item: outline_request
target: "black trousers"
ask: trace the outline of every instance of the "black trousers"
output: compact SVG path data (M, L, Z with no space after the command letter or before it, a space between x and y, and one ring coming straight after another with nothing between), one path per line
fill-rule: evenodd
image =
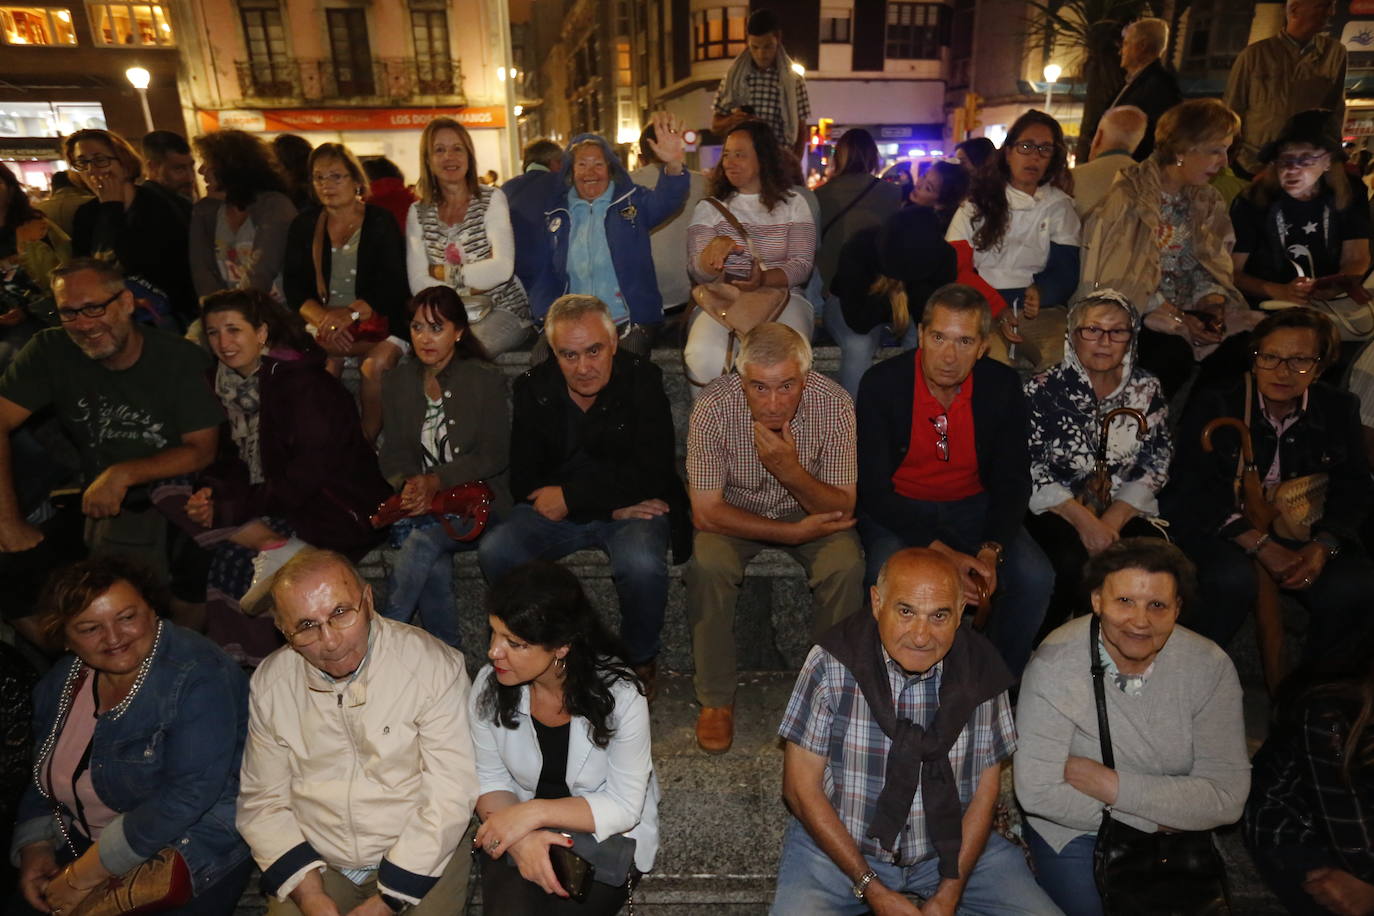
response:
M498 916L612 916L620 911L630 896L630 883L621 887L613 887L594 880L590 882L590 890L584 902L580 903L545 893L539 886L524 879L515 864L509 864L506 857L494 861L487 856L479 854L476 858L480 863L483 911Z

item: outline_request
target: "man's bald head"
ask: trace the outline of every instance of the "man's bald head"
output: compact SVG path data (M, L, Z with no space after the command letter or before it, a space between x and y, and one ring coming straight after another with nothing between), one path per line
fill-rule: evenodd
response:
M893 554L884 565L870 596L882 643L889 656L907 672L924 673L945 656L953 642L961 619L964 602L961 576L954 564L943 554L928 548L908 548Z
M1094 158L1103 152L1111 150L1124 150L1128 152L1134 152L1143 139L1148 128L1148 117L1142 109L1131 105L1124 105L1111 108L1102 115L1091 148L1091 157Z
M367 584L347 557L334 551L308 547L299 551L280 568L274 577L270 591L273 601L273 613L280 625L281 621L279 609L282 605L282 596L288 596L307 584L326 577L338 576L351 585L360 593L365 589Z

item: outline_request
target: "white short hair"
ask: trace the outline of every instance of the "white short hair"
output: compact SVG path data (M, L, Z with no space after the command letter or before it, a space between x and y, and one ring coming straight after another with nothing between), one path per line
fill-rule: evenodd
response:
M779 322L769 322L758 326L743 338L735 363L742 374L747 365L774 366L789 360L795 360L801 373L806 374L812 366L812 349L810 343L793 328Z
M1134 30L1133 34L1147 41L1147 45L1155 56L1161 55L1167 47L1169 36L1169 23L1164 19L1149 17L1145 17L1136 20L1128 25L1127 29Z
M555 300L551 305L545 317L545 331L550 347L554 346L555 325L562 323L576 321L587 315L594 314L599 316L613 339L618 336L618 330L607 305L596 296L580 294L566 294Z

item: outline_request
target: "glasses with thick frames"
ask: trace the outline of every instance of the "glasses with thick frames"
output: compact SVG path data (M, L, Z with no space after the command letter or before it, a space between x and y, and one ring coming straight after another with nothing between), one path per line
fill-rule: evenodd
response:
M103 316L112 302L123 294L125 290L121 289L102 302L90 304L76 308L57 308L56 312L60 322L69 323L76 321L78 317L97 318Z

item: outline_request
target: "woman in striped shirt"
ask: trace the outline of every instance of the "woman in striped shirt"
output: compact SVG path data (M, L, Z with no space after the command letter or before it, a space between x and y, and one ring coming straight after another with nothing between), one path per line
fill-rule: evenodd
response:
M688 232L688 269L697 284L724 279L746 292L767 286L789 290L789 297L777 321L789 325L810 341L814 324L814 307L801 292L810 277L816 245L816 224L804 199L792 191L782 164L778 143L771 129L763 121L751 120L741 124L726 136L720 165L711 178L708 199L697 204ZM733 345L725 325L698 313L691 324L683 357L689 380L702 386L729 369ZM748 243L734 226L711 201L722 203L748 232Z

